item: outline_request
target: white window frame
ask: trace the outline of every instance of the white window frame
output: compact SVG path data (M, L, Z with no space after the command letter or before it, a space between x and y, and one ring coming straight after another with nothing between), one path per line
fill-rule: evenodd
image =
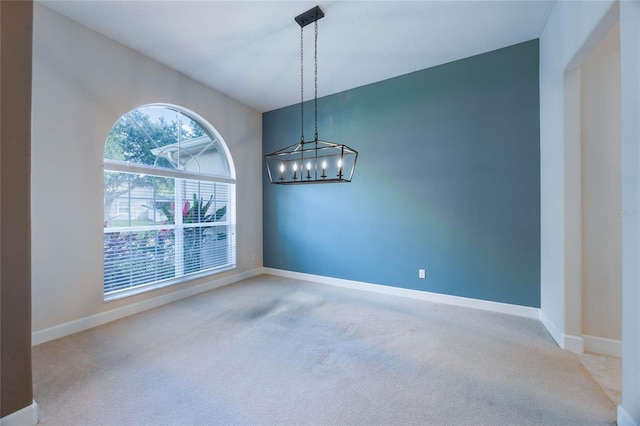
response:
M175 240L174 254L175 266L175 277L131 286L107 292L103 284L103 291L104 301L108 302L165 287L230 270L236 268L236 196L235 192L236 186L234 163L227 146L217 131L208 122L198 115L181 107L168 104L152 104L139 106L133 110L153 106L168 108L186 116L195 122L211 136L211 140L217 142L217 146L227 164L229 171L229 176L223 176L191 171L152 166L108 159L104 158L103 168L105 172L116 172L143 175L164 178L171 178L175 180L175 218L173 225L158 225L115 227L104 227L104 233L127 232L139 232L169 229L174 230ZM226 245L228 262L224 265L184 274L184 254L182 230L189 227L226 227ZM227 209L225 215L225 220L217 222L210 222L190 224L184 224L180 207L184 201L182 191L178 189L186 180L206 183L225 184L228 191Z

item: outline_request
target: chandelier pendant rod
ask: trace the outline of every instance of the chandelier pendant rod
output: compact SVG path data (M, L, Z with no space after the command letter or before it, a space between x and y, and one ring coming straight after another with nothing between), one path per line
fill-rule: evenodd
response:
M300 95L301 121L301 143L304 143L304 59L304 45L303 40L304 34L303 27L301 27L300 38L300 88L301 86Z
M316 166L314 172L314 180L317 180L318 137L317 112L317 76L318 72L317 63L317 56L318 20L325 16L323 11L317 6L296 17L295 20L300 26L301 30L301 44L300 48L301 66L301 154L301 178L302 180L305 166L304 159L304 146L305 142L304 137L304 45L303 41L304 33L304 27L309 24L314 23L315 28L314 41L314 127L315 159L314 163ZM306 164L307 172L306 179L309 180L312 178L310 171L310 164Z
M300 40L301 46L300 54L301 72L301 100L300 102L301 110L301 167L300 176L302 181L303 176L304 162L304 146L305 142L304 137L304 46L303 39L304 33L303 26L301 26L301 36ZM294 173L294 181L295 179L295 171Z

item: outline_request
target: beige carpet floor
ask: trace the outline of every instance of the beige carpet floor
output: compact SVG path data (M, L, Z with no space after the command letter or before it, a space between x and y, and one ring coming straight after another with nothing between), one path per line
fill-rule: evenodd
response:
M573 354L559 348L536 320L268 276L260 276L33 348L34 397L38 405L42 425L208 425L227 424L282 425L615 425L615 407Z

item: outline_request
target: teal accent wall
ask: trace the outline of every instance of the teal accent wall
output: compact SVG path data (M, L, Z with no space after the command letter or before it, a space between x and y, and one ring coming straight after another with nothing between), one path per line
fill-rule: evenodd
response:
M534 307L540 307L540 204L539 49L538 39L318 99L319 138L348 145L360 152L352 183L289 186L271 185L264 170L263 184L264 265L268 267L358 281ZM263 153L269 153L300 140L300 115L299 104L263 113ZM313 138L313 113L306 113L306 140ZM427 269L427 279L418 279L419 268ZM311 101L305 111L313 111Z

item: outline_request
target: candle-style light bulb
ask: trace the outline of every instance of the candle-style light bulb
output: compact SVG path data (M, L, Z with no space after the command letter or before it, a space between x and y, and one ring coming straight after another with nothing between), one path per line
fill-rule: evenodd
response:
M297 171L298 167L297 163L294 163L293 166L293 172L294 172L293 176L293 180L297 180Z
M280 180L283 181L285 177L285 166L284 161L280 166Z
M309 161L306 166L307 166L307 174L306 178L309 179L311 179L311 173L310 175L311 166L311 162Z
M321 176L324 180L326 177L326 170L327 164L326 160L323 160L322 165L322 176Z
M342 159L339 159L338 162L338 175L336 175L340 178L342 178Z

